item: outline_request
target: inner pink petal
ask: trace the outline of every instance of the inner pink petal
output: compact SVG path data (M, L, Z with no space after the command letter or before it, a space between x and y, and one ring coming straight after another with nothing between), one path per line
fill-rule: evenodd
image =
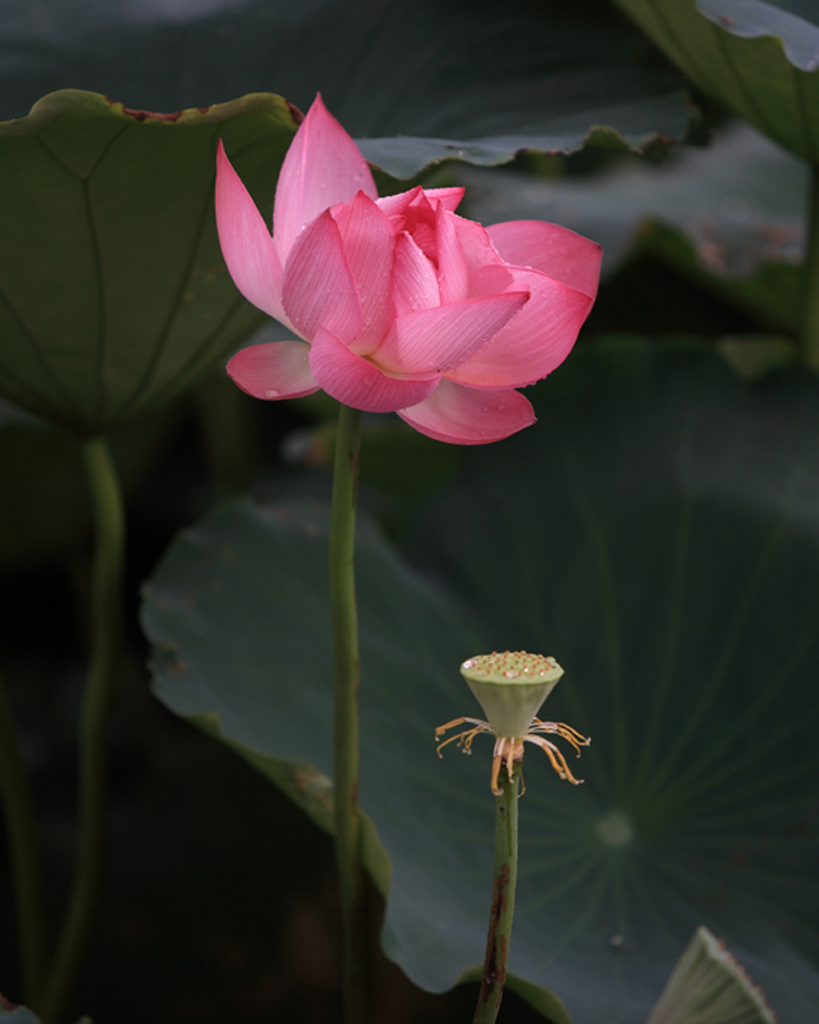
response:
M338 203L350 201L361 189L372 199L377 198L377 190L370 170L354 141L334 117L329 113L318 94L292 141L282 166L277 185L273 219L273 237L283 265L302 228L312 222L321 212Z
M489 443L503 439L535 423L533 408L527 399L514 390L478 390L462 387L444 378L432 394L417 406L399 411L398 415L419 432L440 441L455 444L472 445Z
M365 355L374 350L383 338L394 315L391 293L395 236L389 220L369 197L360 191L351 202L332 208L331 213L338 226L346 259L357 286L363 318L363 326L355 341L354 350L360 355Z
M458 235L458 223L461 219L446 210L443 204L439 204L436 211L436 238L438 277L442 304L458 302L469 297L467 263Z
M403 212L402 230L410 234L415 242L426 256L437 266L438 252L436 234L436 207L430 203L423 190L419 188L415 192L411 200L406 206Z
M380 210L390 219L402 219L406 209L417 197L423 190L421 186L417 186L408 191L378 198L376 202Z
M313 393L319 389L310 369L309 360L310 346L302 341L281 341L248 346L236 353L227 364L227 372L236 384L244 391L257 398L268 399L296 398Z
M514 279L507 266L506 262L496 250L485 228L479 224L451 213L447 219L454 225L465 263L468 275L468 295L472 297L498 293L506 290L512 286Z
M349 344L357 337L364 325L357 288L344 252L338 226L329 211L325 211L302 232L293 248L284 270L282 293L284 309L300 335L312 340L319 327L324 327Z
M368 412L391 412L422 401L434 390L440 379L440 374L430 374L414 379L390 377L369 361L357 355L325 329L319 329L310 348L310 365L315 379L324 391L348 406Z
M408 234L400 233L396 240L392 285L392 294L395 313L399 317L418 310L440 306L440 292L435 268Z
M464 196L466 190L462 187L445 187L434 189L425 189L424 191L427 198L433 205L437 203L443 206L443 208L451 212L455 210Z
M462 187L449 187L434 189L424 189L419 185L405 192L379 198L377 202L380 209L389 217L403 217L405 209L418 199L420 192L426 197L426 201L433 209L436 204L442 204L446 210L454 211L463 197L466 190Z

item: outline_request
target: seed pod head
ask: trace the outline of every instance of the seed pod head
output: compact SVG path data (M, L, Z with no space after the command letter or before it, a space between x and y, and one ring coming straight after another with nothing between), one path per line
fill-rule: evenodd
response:
M461 666L461 672L484 711L492 730L498 737L517 738L524 736L544 701L563 674L563 670L553 658L520 651L514 652L507 651L468 658Z

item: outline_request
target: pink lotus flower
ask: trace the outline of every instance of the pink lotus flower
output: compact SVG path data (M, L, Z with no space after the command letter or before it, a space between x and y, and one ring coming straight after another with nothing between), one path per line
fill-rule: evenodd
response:
M370 412L395 412L421 433L449 443L476 444L499 440L535 422L531 403L515 390L545 377L566 358L595 299L602 247L557 225L534 221L506 222L486 228L453 213L464 193L462 188L421 189L379 199L368 165L350 137L317 97L291 144L280 173L274 207L272 236L220 144L217 160L216 213L221 248L234 281L244 297L304 339L255 345L237 352L226 368L238 386L253 396L266 399L298 398L321 389L348 406Z

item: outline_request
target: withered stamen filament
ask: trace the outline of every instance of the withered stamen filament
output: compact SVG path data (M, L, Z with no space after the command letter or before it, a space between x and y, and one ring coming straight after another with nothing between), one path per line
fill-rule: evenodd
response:
M469 723L475 727L452 736L436 746L436 753L442 758L441 751L445 746L454 741L466 753L471 753L471 745L476 735L491 731L487 723L473 718L463 717L454 720L442 726L436 727L435 734L437 740L446 731L460 724Z
M523 738L529 742L534 743L544 750L549 758L554 769L561 778L567 780L573 784L577 785L583 782L583 780L579 780L574 777L570 770L563 754L555 745L539 736L530 734Z
M531 742L545 751L553 768L560 778L579 786L583 781L573 776L565 757L558 747L538 734L556 735L566 740L580 757L581 747L590 746L591 740L567 724L543 721L535 717L524 737L506 737L496 736L490 781L491 789L494 795L499 796L503 792L499 782L500 771L504 766L511 782L515 763L523 762L524 742ZM436 753L441 757L441 750L451 742L455 742L467 754L471 753L471 745L476 736L485 733L494 733L488 722L468 717L460 717L436 728L435 733L437 740L449 729L468 722L472 728L453 735L436 746Z

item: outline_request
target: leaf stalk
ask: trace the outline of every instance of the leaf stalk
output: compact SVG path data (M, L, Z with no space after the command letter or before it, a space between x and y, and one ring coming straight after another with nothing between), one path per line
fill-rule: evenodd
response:
M118 478L107 444L103 438L95 438L84 443L83 458L93 507L95 536L91 597L91 657L79 723L79 786L78 795L79 839L74 880L53 963L39 1010L45 1024L54 1024L64 1014L87 940L98 895L104 852L106 791L107 787L106 726L120 652L125 531L124 505Z

